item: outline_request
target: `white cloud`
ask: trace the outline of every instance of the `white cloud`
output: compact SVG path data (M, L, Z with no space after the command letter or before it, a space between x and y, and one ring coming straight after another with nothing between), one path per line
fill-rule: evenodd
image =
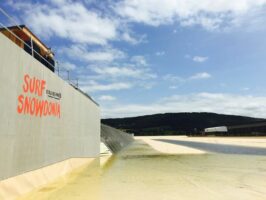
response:
M177 86L173 85L168 87L170 88L168 89L173 89L171 90L177 89Z
M116 100L116 97L109 95L103 95L98 98L100 101L112 101Z
M132 37L129 33L126 32L122 34L122 38L123 40L128 42L132 44L138 44L139 42L136 38Z
M181 25L186 26L199 25L203 27L208 30L215 30L220 28L226 25L235 25L241 22L241 20L238 20L249 14L251 11L256 10L260 11L266 3L266 0L237 0L233 1L229 0L201 0L200 2L193 0L165 0L163 3L159 0L126 0L120 1L115 5L115 11L121 16L128 19L129 21L134 22L143 23L154 26L158 26L164 24L170 24L178 21Z
M103 79L110 78L116 78L127 77L141 79L152 79L157 77L157 75L150 72L151 71L147 68L141 68L123 67L103 67L93 66L95 67L91 67L91 70L102 77Z
M65 70L72 71L78 68L77 67L75 64L68 62L61 62L58 64L59 66L58 65L59 69L64 69Z
M163 76L163 80L173 82L181 82L185 81L185 79L181 77L171 74L166 74L168 75Z
M102 48L98 51L93 51L89 52L86 45L72 45L71 47L61 49L61 53L68 56L70 60L78 60L90 63L87 67L79 67L76 71L77 77L79 80L79 85L87 92L102 91L115 90L126 89L130 89L137 86L142 88L149 89L155 85L150 81L157 78L157 74L152 71L148 66L148 64L144 56L133 56L128 63L125 61L126 55L122 52L118 50L107 47Z
M134 33L132 33L132 31L127 28L124 29L120 27L120 28L124 30L123 31L120 35L118 39L123 40L121 41L125 41L133 45L136 45L142 43L147 42L146 39L146 34L140 35L138 35Z
M154 54L157 56L164 56L165 54L165 52L163 51L159 51Z
M199 62L200 63L204 62L208 60L208 57L200 56L194 56L192 60L195 62Z
M108 47L97 50L89 50L89 48L85 45L72 45L72 46L64 48L62 48L61 52L62 54L66 54L69 58L75 60L79 60L91 62L111 62L118 59L122 59L126 57L125 53L117 49L112 48Z
M135 35L127 26L124 20L114 15L112 11L109 9L113 3L108 1L108 4L101 2L97 2L93 0L76 1L72 0L45 0L41 3L33 3L32 1L16 2L11 0L7 3L14 9L20 10L24 23L28 24L33 31L40 36L47 39L52 36L56 36L62 38L67 39L75 43L86 44L106 45L110 41L125 41L134 45L141 43L146 39L146 35ZM95 4L97 8L92 8L91 3Z
M194 80L205 79L211 78L211 75L210 74L206 72L201 72L203 73L198 73L194 75L193 75L190 77L189 78L190 80Z
M147 62L144 56L136 55L138 56L133 56L131 59L131 61L135 63L136 65L143 66L147 66Z
M62 6L68 3L70 1L68 0L50 0L51 3L59 6Z
M81 83L81 89L84 91L89 93L90 92L104 91L119 90L129 89L133 87L134 86L130 83L124 82L117 82L105 84L102 84L92 80L86 83L82 82Z
M47 2L47 4L34 3L36 4L26 3L23 4L28 8L20 10L25 13L23 17L24 19L38 36L49 38L53 35L79 43L94 44L105 45L110 40L115 40L118 36L118 25L116 21L107 17L103 16L103 14L98 13L88 9L86 7L83 3L74 1L55 0L57 1ZM17 4L17 8L20 8Z
M236 18L232 20L232 24L237 27L241 27L239 28L245 27L245 30L250 32L251 31L265 30L265 26L262 25L265 23L265 14L266 14L265 10L265 6L264 5L264 9L259 8L255 8L251 10L247 13L246 14L242 14L241 17Z
M180 83L194 80L207 79L212 77L211 74L210 74L206 72L200 72L202 73L197 73L186 78L182 78L182 77L171 74L166 74L168 75L163 76L163 80L173 82L178 82Z
M103 117L123 117L136 116L150 114L172 112L214 112L218 113L240 115L266 118L266 97L255 96L241 95L226 94L220 93L197 93L199 94L180 95L176 95L164 98L154 102L150 102L146 104L114 104L111 106L105 107L104 103L102 106L103 113Z
M181 25L186 27L186 26L190 27L188 26L200 25L206 29L210 31L213 31L219 29L222 23L226 20L224 15L220 16L215 16L211 18L208 16L201 16L191 17L180 22Z

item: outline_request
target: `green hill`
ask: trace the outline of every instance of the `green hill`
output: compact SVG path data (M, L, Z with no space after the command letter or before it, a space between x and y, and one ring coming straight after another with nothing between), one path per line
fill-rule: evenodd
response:
M102 123L103 123L116 128L121 129L127 132L133 133L136 135L176 135L193 134L197 134L204 130L204 128L210 127L221 126L228 126L246 124L258 122L265 121L265 119L246 117L242 116L230 115L219 114L213 113L166 113L164 114L158 114L126 118L122 118L102 119Z

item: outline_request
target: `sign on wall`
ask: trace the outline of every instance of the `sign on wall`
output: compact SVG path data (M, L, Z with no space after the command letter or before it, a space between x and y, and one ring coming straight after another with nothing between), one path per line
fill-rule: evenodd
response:
M46 89L46 81L42 79L39 79L35 77L31 77L29 74L25 74L23 79L22 92L23 93L18 96L18 100L17 111L20 114L29 115L39 117L53 116L54 117L60 118L61 114L60 104L61 94L61 93L51 91L51 90ZM45 94L47 95L48 99L52 99L51 100L47 100L43 98Z

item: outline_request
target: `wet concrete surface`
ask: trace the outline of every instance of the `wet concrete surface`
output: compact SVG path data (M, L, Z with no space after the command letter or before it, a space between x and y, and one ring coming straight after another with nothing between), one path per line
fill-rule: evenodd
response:
M248 147L235 145L223 144L215 144L203 142L187 141L176 140L164 139L157 139L156 141L166 142L169 143L198 149L210 152L220 153L227 154L234 154L253 155L259 155L266 156L266 148L256 147Z
M229 154L211 153L213 154L184 154L180 155L166 154L161 153L153 149L141 140L137 141L124 151L110 158L109 162L103 166L100 166L98 161L96 161L82 170L71 174L51 184L44 188L37 190L23 198L29 200L37 199L42 200L46 199L57 200L121 200L194 200L233 200L237 199L246 200L266 200L266 157L259 155Z

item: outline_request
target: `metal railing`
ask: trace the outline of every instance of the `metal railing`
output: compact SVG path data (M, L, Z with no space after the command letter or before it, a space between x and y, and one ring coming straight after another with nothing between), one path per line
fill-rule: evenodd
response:
M53 69L56 71L57 71L58 76L59 76L63 79L68 82L72 85L78 88L78 81L76 78L76 83L73 82L74 78L73 81L70 77L70 71L63 68L60 68L58 64L59 62L55 60L55 63L57 63L57 66L52 65L51 63L38 52L33 48L32 41L32 37L30 37L31 41L31 45L28 44L17 35L15 33L2 23L0 21L0 26L10 33L11 34L17 39L30 49L32 53L31 55L34 57L34 54L37 55L46 63ZM13 18L5 11L0 7L0 13L2 13L10 22L14 23L16 27L23 31L23 29L18 24L14 18ZM60 76L60 72L65 72L69 75L67 75L67 79L61 76Z
M56 71L58 76L67 82L73 87L84 95L92 101L97 105L100 105L86 93L79 88L79 82L78 78L74 79L71 78L71 76L70 71L60 67L60 62L54 59L55 63L55 66L53 65L45 58L38 52L33 48L32 42L32 38L30 38L31 40L31 45L28 44L12 31L6 26L2 23L0 21L0 27L4 28L7 31L11 34L21 42L29 48L31 49L32 55L34 58L34 54L37 55L51 67ZM1 13L10 21L15 24L15 26L19 28L21 30L23 30L18 24L15 19L10 16L7 12L0 7L0 13ZM62 72L67 74L67 76L65 78L62 73Z
M55 61L55 65L54 70L55 68L55 73L64 80L68 82L71 85L76 88L79 88L79 81L77 77L76 79L71 77L71 73L70 70L64 69L61 65L59 61Z
M30 38L31 40L31 45L28 44L17 35L15 33L2 23L0 21L0 27L4 28L7 31L11 34L26 46L31 49L32 55L34 58L34 55L37 55L55 71L59 77L66 81L73 87L79 91L84 95L94 102L94 103L98 105L90 96L79 88L79 81L76 77L76 79L72 79L71 77L70 70L65 69L61 67L60 66L60 62L54 59L55 63L55 66L53 65L45 58L38 52L33 48L32 42L32 38ZM21 30L23 30L18 24L15 19L10 16L7 12L0 7L0 13L2 13L10 22L14 23L16 27L17 27ZM66 77L62 74L66 73Z

